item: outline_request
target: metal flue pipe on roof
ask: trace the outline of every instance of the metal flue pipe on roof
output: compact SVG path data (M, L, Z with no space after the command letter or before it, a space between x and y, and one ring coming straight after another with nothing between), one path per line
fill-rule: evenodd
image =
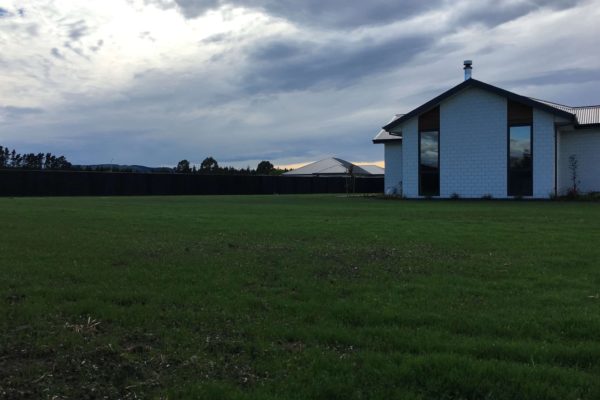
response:
M472 78L472 60L465 60L464 63L464 77L465 81Z

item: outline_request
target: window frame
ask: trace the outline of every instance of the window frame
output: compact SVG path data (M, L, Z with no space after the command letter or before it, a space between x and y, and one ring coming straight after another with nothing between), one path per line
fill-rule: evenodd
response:
M507 127L507 196L512 197L529 197L533 196L534 176L534 158L533 123L509 123ZM531 186L529 189L528 194L518 193L519 194L511 193L511 165L510 161L511 139L511 127L529 127L530 156L531 160Z
M440 197L440 188L441 184L440 179L441 175L440 168L440 132L439 128L436 130L431 129L425 130L419 130L418 135L418 172L419 192L419 196L424 197ZM438 178L437 189L435 193L423 193L422 182L422 177L423 171L421 159L421 150L422 134L427 133L431 133L433 132L437 133L437 172Z

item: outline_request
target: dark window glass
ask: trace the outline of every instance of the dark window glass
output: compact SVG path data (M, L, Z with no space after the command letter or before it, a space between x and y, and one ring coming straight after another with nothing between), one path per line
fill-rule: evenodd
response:
M509 151L508 196L532 196L533 180L532 157L531 134L531 125L523 126L511 126L509 129Z
M439 186L439 132L435 131L427 131L423 132L420 132L420 196L439 196Z

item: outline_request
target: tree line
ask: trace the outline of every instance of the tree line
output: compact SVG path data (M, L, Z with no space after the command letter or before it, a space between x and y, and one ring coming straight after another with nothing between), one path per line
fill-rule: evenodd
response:
M237 169L231 166L225 167L220 167L217 161L212 156L204 159L197 168L186 159L180 161L174 169L174 172L179 173L204 174L216 174L259 175L279 175L289 170L286 169L281 169L277 168L269 161L264 160L258 163L256 169L252 169L249 167Z
M56 156L50 153L30 153L22 154L18 153L13 149L12 151L5 147L0 146L0 168L14 168L36 170L61 170L70 169L72 166L64 156Z
M129 172L137 172L132 169L125 167L73 165L63 156L57 156L50 153L29 153L23 154L17 153L15 149L10 150L9 148L0 146L0 169L54 170L106 171ZM217 161L211 156L204 159L199 166L193 165L187 160L181 160L175 168L153 168L152 171L161 172L202 174L255 175L280 175L288 170L276 168L270 161L264 161L259 162L255 170L248 167L238 169L230 166L224 167L219 166Z

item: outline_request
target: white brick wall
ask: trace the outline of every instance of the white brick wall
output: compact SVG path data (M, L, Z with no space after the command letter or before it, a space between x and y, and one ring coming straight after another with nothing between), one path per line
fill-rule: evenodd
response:
M572 186L571 175L569 168L569 155L575 154L578 161L579 189L584 192L600 191L600 129L584 129L564 132L560 132L559 137L560 144L559 149L558 175L559 183L559 193L563 194Z
M554 115L535 109L533 111L533 197L540 198L549 198L554 192L554 162L555 158L554 145Z
M404 123L402 127L403 142L402 153L402 168L403 194L407 197L418 197L418 118L412 118Z
M505 98L477 88L470 88L444 101L440 106L440 197L449 197L455 193L464 198L479 198L490 193L495 198L507 197L507 102Z
M402 175L402 143L398 140L393 142L387 142L384 144L385 162L385 193L388 194L392 193L400 195L402 191L401 183L403 178Z

